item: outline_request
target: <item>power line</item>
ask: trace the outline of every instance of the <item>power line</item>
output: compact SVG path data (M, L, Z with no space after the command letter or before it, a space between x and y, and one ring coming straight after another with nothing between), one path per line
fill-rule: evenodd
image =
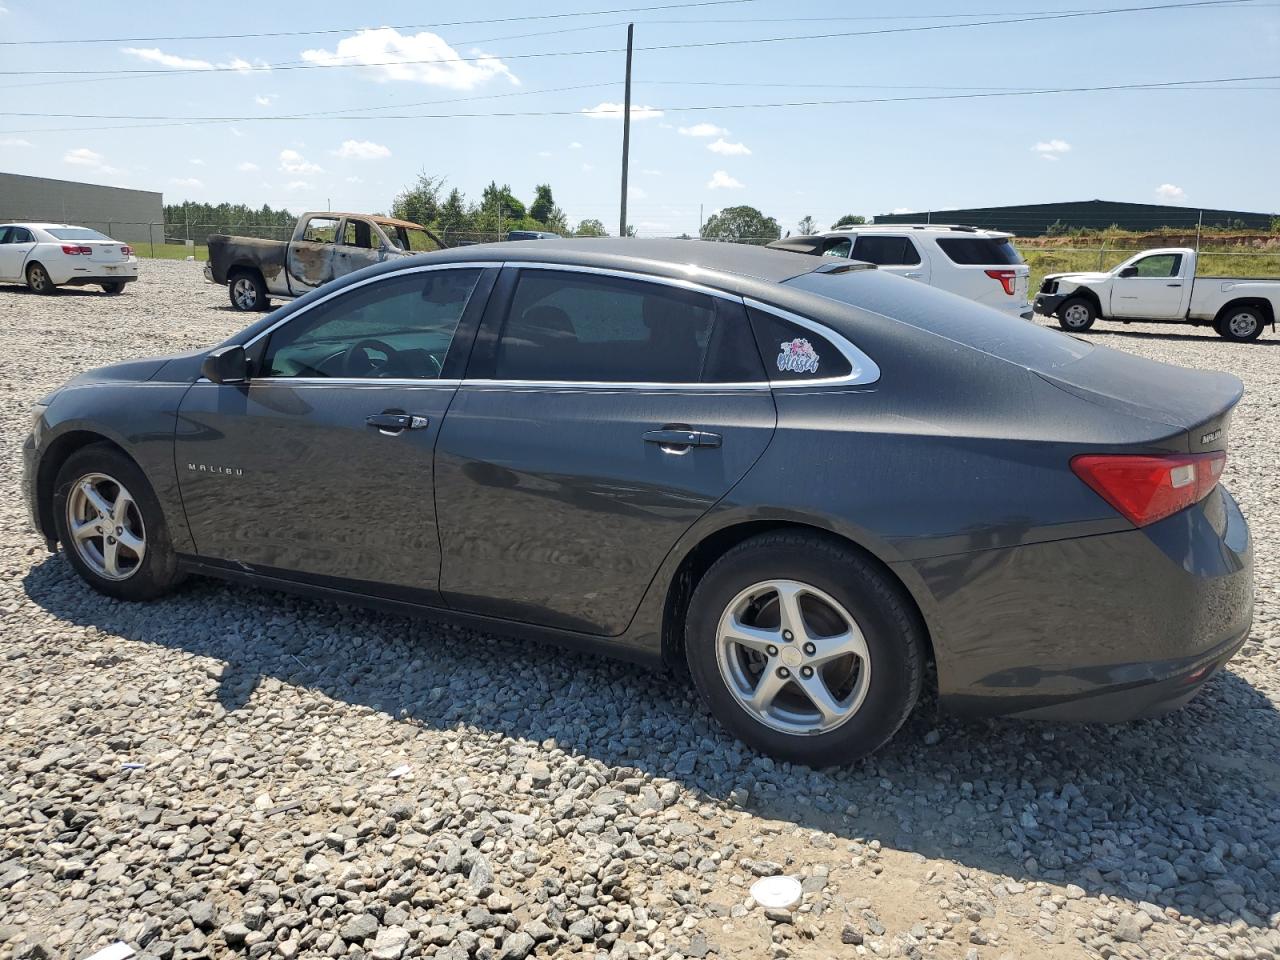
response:
M1185 1L1086 11L1066 12L964 22L786 36L663 44L635 48L639 51L656 51L713 48L757 44L889 35L1061 20L1182 9L1237 7L1253 0L1185 0ZM301 70L424 65L469 62L498 59L511 60L613 54L623 52L620 47L587 50L553 51L500 55L496 54L423 60L402 60L347 63L284 62L277 64L238 66L213 66L209 68L140 68L119 70L67 69L0 70L0 75L92 76L130 76L233 73L240 74Z
M853 98L654 107L650 109L671 113L717 111L741 109L772 109L825 106L962 100L1141 90L1152 90L1280 79L1280 74L1238 77L1072 87L891 97ZM177 126L204 123L247 122L264 119L260 117L204 117L200 118L148 117L143 119L166 121L158 124L132 124L95 127L40 128L0 131L4 135L86 131L136 129L157 126ZM471 119L535 117L585 116L588 112L580 110L506 111L483 113L397 114L377 117L351 117L342 119L383 120ZM296 115L275 119L328 120L334 117L311 115ZM57 116L42 112L37 114L10 112L0 112L8 116ZM100 119L112 119L106 115L69 115L64 116ZM133 119L122 115L120 119Z

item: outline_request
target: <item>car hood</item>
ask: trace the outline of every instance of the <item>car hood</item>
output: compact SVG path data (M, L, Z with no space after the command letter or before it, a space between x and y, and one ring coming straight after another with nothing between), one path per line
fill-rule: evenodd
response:
M125 361L85 371L68 381L64 386L79 386L98 383L145 382L158 379L174 382L193 382L199 375L199 369L208 348L187 353Z
M1112 275L1107 272L1070 272L1066 273L1057 273L1047 274L1042 278L1045 280L1061 280L1065 279L1075 282L1100 281L1108 278Z

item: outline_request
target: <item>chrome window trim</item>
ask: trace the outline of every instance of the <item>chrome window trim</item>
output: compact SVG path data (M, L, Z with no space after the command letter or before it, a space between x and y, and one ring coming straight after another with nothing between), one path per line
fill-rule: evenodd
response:
M851 373L838 377L789 380L770 380L773 389L789 389L832 386L869 385L880 380L881 372L877 364L841 334L826 325L778 307L748 297L743 300L748 307L771 314L785 321L821 336L831 343L850 364Z
M242 345L246 350L281 326L307 314L314 309L347 292L378 282L404 276L408 274L449 269L480 269L501 268L504 264L498 261L468 261L420 265L377 275L335 290L285 317L253 337Z
M720 392L766 392L771 389L771 383L764 381L712 383L692 382L578 381L516 380L473 378L461 381L461 387L472 387L502 389L596 390L601 392L628 390L643 391Z
M531 269L590 274L640 281L675 287L739 303L744 302L742 297L694 280L650 274L629 270L569 264L560 264L538 261L509 261L504 265L513 269ZM694 268L705 274L712 272Z

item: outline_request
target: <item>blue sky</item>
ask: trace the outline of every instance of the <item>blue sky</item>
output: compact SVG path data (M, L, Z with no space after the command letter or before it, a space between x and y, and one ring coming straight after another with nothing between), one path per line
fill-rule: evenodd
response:
M627 20L636 22L633 104L630 219L644 236L696 232L700 212L750 202L790 229L808 213L824 227L841 214L1094 198L1280 211L1280 79L1237 84L1234 89L1149 90L768 108L758 104L811 100L951 96L1010 88L1079 87L1280 74L1280 3L1267 2L772 43L658 50L643 47L836 32L891 30L1140 5L1142 0L950 0L902 0L894 5L780 0L747 0L676 9L539 20L502 19L592 9L579 2L380 3L374 19L350 3L311 3L301 23L281 4L74 3L56 8L23 0L0 0L2 111L38 113L36 117L0 116L0 170L161 190L167 200L236 201L292 208L383 210L420 169L443 176L473 198L491 178L529 200L537 183L548 182L572 222L592 216L617 229L621 124L615 113L584 112L622 101L623 54L540 56L557 51L620 50ZM34 46L35 40L297 31L340 33ZM50 117L57 113L239 118L198 124ZM549 113L552 115L364 120L391 113ZM36 75L33 70L156 70L144 75ZM678 0L598 0L594 9L648 6ZM348 115L301 121L261 118L346 110ZM324 64L440 60L454 62L330 67Z

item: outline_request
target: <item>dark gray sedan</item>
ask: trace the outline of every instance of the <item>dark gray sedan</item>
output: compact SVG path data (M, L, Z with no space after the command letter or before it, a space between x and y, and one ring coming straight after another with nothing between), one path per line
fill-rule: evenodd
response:
M535 241L451 250L363 270L273 312L212 351L118 364L80 375L41 402L23 452L33 522L93 588L118 599L150 600L193 573L443 616L531 639L547 638L688 670L712 712L731 732L762 751L816 765L848 761L878 748L903 724L926 682L936 684L942 707L967 712L1115 722L1181 705L1241 646L1252 620L1252 552L1247 523L1218 479L1225 463L1230 415L1243 390L1235 377L1170 367L1086 343L860 264L727 244L627 240Z

